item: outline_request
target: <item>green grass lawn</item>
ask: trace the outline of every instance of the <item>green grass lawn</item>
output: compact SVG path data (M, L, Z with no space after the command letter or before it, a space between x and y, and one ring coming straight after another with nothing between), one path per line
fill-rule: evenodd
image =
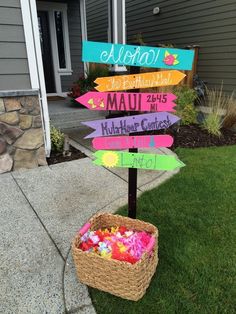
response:
M94 289L90 289L92 300L98 314L104 314L161 313L165 314L178 313L211 313L236 313L236 214L236 146L229 147L194 149L177 149L178 157L187 165L179 173L159 187L143 194L138 201L138 218L156 225L159 230L159 265L145 296L138 302L128 301ZM123 208L117 212L127 216L127 208Z

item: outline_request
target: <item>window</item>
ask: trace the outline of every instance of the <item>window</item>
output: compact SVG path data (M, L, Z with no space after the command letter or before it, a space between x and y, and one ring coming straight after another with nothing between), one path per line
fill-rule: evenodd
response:
M59 11L55 11L54 13L55 23L56 32L57 44L58 56L59 64L59 68L62 69L66 69L66 60L65 47L64 36L63 17L63 12Z
M43 2L39 1L41 2L37 2L37 9L41 11L47 11L49 18L49 23L51 42L53 62L56 81L56 85L60 86L60 75L72 75L71 64L70 52L69 39L68 25L67 14L67 4L63 3L51 2Z

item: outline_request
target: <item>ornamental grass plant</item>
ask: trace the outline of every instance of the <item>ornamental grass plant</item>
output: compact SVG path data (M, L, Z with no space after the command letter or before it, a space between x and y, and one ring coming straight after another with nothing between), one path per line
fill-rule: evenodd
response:
M204 120L202 124L203 129L206 129L208 132L209 133L216 136L221 136L221 132L220 130L222 126L222 117L215 113L210 113Z
M221 134L221 127L231 126L234 120L236 123L236 108L233 107L233 102L235 107L234 92L229 95L223 92L223 82L220 87L221 88L216 88L210 89L206 87L206 93L204 97L200 100L200 104L207 106L209 111L204 120L202 124L202 127L207 130L210 134L218 136L222 135Z
M232 92L230 99L229 104L227 108L226 114L224 118L223 125L223 127L228 128L232 128L236 123L236 101L234 92Z

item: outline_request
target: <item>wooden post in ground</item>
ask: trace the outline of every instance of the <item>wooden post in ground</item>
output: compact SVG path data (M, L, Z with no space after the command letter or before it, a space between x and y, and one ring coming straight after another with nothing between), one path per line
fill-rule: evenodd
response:
M132 218L136 218L137 204L137 168L129 168L128 171L128 217ZM135 67L131 66L130 69L130 74L139 74L140 72L140 67ZM137 148L133 148L128 150L131 153L138 153L138 149ZM130 115L137 114L137 112L130 112ZM134 92L139 92L139 89L135 89ZM135 135L135 133L131 134L134 135Z

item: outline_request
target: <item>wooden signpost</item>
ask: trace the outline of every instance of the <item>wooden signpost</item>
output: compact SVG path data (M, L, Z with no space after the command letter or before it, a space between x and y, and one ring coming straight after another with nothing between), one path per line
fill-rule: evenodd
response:
M169 128L173 124L179 121L178 117L166 111L174 111L176 95L168 93L137 93L138 89L173 85L177 85L186 75L176 70L191 70L195 51L178 49L114 44L85 41L83 45L82 58L84 62L95 62L107 64L130 65L131 74L127 75L98 78L95 80L97 92L90 92L76 99L90 110L104 110L125 111L130 115L124 117L82 122L95 130L84 138L93 138L93 147L99 151L94 153L95 164L107 167L126 167L129 171L129 184L128 201L129 205L128 216L136 219L137 175L137 169L160 170L172 170L185 166L179 159L171 155L163 155L138 153L138 148L147 148L170 147L173 143L173 138L169 135L144 135L138 136L137 132L145 132ZM139 66L154 68L163 68L169 70L157 72L139 74ZM152 112L138 115L134 113L139 111ZM134 93L119 92L134 89ZM129 149L129 152L118 151L122 149Z
M117 150L135 148L152 148L167 147L171 147L173 143L173 137L169 135L146 135L142 136L124 136L106 137L102 137L94 138L92 142L93 146L96 150L111 150L115 149Z
M151 113L132 116L98 120L82 122L81 123L94 129L95 131L85 137L86 138L90 138L103 136L118 135L140 132L157 130L169 128L173 124L181 119L176 116L166 112L160 112L156 113Z
M172 108L177 105L172 101L176 99L176 96L170 93L131 93L109 92L104 92L100 93L96 92L89 92L79 97L75 100L80 103L86 107L91 110L130 111L166 111L173 112L176 111Z
M118 152L114 151L106 151L100 150L96 152L95 151L94 155L97 159L93 161L95 164L107 167L115 167L136 168L152 170L173 170L185 166L181 161L174 156L170 155L147 154L143 153Z
M161 87L165 86L176 85L180 83L184 79L186 75L179 71L175 70L170 70L172 71L167 71L153 72L138 74L106 77L102 77L95 79L95 83L99 85L94 88L99 92L114 91L118 91L145 88Z
M173 48L159 48L144 46L125 45L119 44L106 43L87 41L83 41L82 56L82 60L85 62L91 62L109 64L113 64L134 66L156 68L178 69L183 70L191 70L194 57L194 51L190 50L177 49Z

